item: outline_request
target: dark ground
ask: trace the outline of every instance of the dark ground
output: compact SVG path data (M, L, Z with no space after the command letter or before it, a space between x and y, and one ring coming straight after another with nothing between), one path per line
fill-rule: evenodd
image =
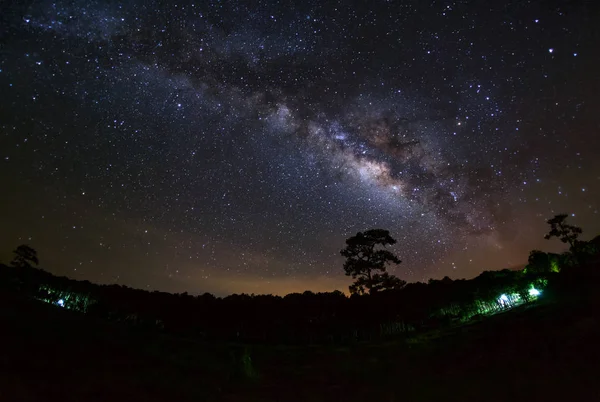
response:
M597 310L589 305L543 305L515 310L484 319L478 323L391 342L338 346L305 347L241 345L204 342L136 331L122 325L97 320L57 307L3 293L0 297L1 346L0 401L135 401L420 401L424 400L491 401L583 401L600 400L600 327Z

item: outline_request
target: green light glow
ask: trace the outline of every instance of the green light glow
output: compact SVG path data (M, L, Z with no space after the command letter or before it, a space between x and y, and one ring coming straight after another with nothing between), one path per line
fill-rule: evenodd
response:
M529 295L534 297L539 296L541 292L538 290L532 287L533 288L529 289Z

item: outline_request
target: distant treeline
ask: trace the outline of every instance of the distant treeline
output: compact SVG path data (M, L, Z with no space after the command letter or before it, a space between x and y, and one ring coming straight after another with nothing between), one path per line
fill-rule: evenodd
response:
M284 296L235 294L221 299L207 293L197 296L134 289L118 285L98 285L56 276L32 266L40 264L36 251L27 245L18 246L10 266L0 264L0 289L107 320L125 322L141 328L212 340L281 343L344 343L385 338L467 322L543 298L566 301L595 293L600 275L600 235L590 242L578 240L581 229L566 222L568 214L560 214L547 221L551 228L545 239L557 238L569 246L569 250L559 255L535 250L531 252L527 266L521 271L485 271L472 280L432 279L427 283L407 283L385 272L386 262L400 263L400 259L384 248L396 242L386 230L376 229L358 233L346 241L347 247L340 253L347 258L343 270L356 281L350 288L352 297L347 297L340 291L317 293L310 292L294 293ZM376 250L376 244L384 247Z
M305 292L285 296L236 294L219 299L208 293L197 296L140 290L118 285L99 285L56 276L31 266L13 267L0 264L0 285L3 291L13 292L97 317L113 321L125 322L141 328L212 340L282 343L344 343L365 340L372 340L464 322L508 309L544 296L549 283L559 281L563 274L555 271L563 269L552 254L543 259L537 254L538 267L530 265L523 271L487 271L472 280L433 279L426 283L410 283L400 289L347 297L339 291L321 293Z

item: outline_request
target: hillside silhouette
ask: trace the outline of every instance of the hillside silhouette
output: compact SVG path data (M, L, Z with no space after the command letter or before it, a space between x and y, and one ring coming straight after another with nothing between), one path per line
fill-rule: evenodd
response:
M20 245L10 265L0 265L2 339L8 347L3 359L5 400L36 400L43 398L67 400L404 400L466 400L544 400L589 400L600 396L593 374L599 369L600 348L595 340L600 334L596 316L600 303L596 290L600 281L600 236L588 242L579 240L581 230L567 224L562 214L550 220L549 239L556 237L570 246L562 255L533 250L524 270L485 271L471 280L445 278L424 283L406 283L385 273L385 264L401 262L397 257L374 246L394 243L388 232L380 229L357 234L347 241L345 272L356 274L350 297L339 291L321 293L305 292L281 296L240 294L221 297L144 291L117 285L101 285L56 276L34 266L41 262L32 246Z

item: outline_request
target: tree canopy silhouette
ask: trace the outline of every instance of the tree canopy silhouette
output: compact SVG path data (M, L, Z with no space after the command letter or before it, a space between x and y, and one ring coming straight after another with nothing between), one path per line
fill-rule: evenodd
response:
M394 254L388 250L384 249L387 245L392 245L396 243L396 240L390 236L389 231L381 229L373 229L363 232L358 232L355 236L351 237L346 240L346 247L340 252L346 259L343 267L346 275L351 276L356 281L348 288L352 294L362 294L366 292L373 293L381 290L390 289L398 289L405 286L406 282L386 272L386 266L391 263L400 264L401 260Z
M25 244L24 244L17 247L13 252L15 256L11 263L12 266L20 268L31 268L31 262L38 266L39 262L36 250Z
M575 251L578 236L582 233L582 229L580 228L566 223L567 214L559 214L554 217L548 220L547 223L552 227L549 233L545 235L545 239L550 239L556 237L564 243L569 243L571 251Z
M546 222L551 225L551 231L544 238L549 239L555 237L559 238L564 243L569 243L569 252L562 254L565 264L571 266L585 264L598 255L600 250L596 244L592 241L582 241L577 238L582 234L582 229L566 223L567 214L559 214Z

